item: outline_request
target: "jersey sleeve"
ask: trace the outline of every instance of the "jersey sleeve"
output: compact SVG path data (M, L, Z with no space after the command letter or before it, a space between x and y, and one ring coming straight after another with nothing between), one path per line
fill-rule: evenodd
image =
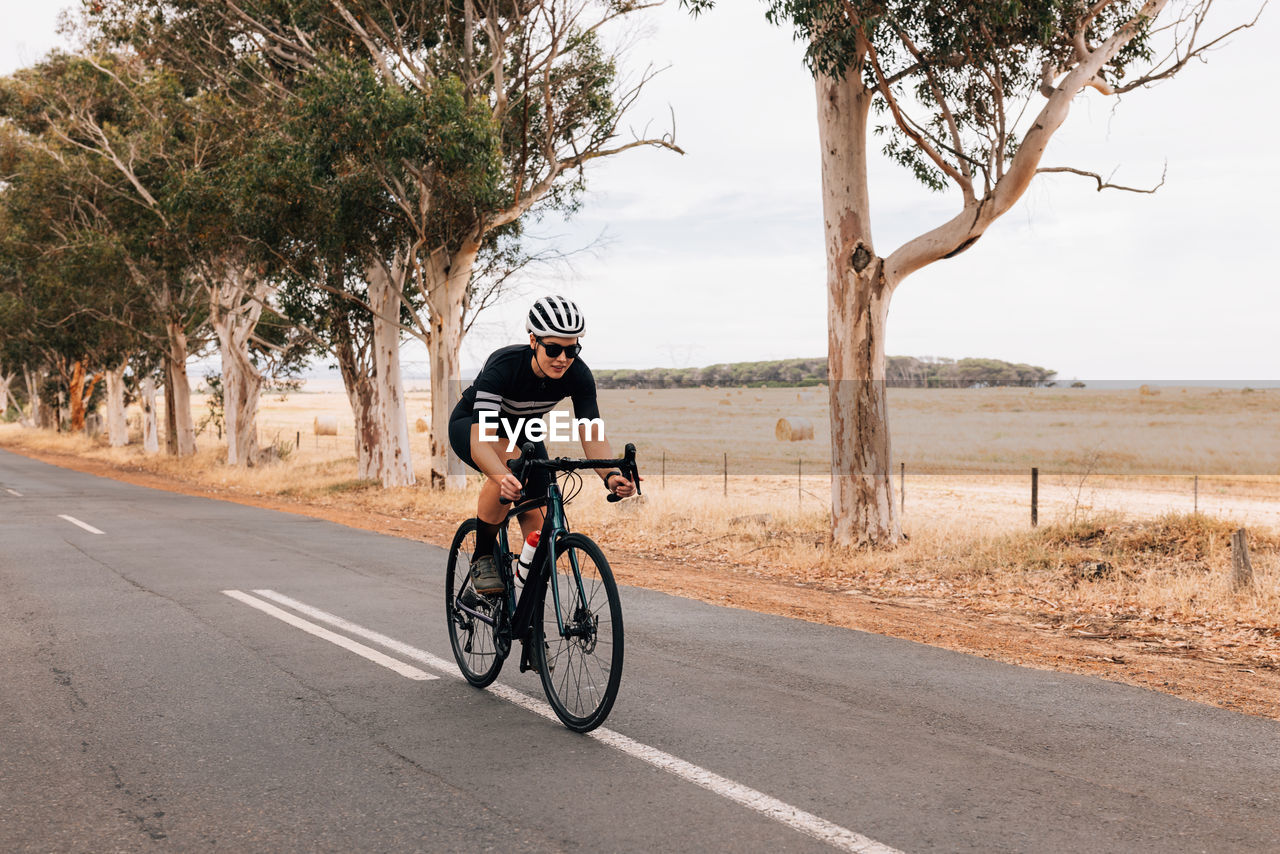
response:
M489 411L497 415L500 411L503 394L508 372L500 353L494 353L486 362L473 384L475 399L472 415L472 423L478 423L482 412Z
M580 368L580 374L576 378L571 394L575 418L595 419L600 417L597 399L596 386L593 374L585 363L579 362L575 367Z

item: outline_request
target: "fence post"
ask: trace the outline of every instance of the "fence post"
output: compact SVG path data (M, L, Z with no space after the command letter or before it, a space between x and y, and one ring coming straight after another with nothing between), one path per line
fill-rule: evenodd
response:
M725 497L727 497L727 451L724 454L724 485L723 492Z
M1253 572L1248 550L1246 529L1240 528L1232 536L1232 570L1231 581L1233 590L1237 592L1251 590L1253 586Z
M797 463L797 496L798 506L802 505L802 458L798 456Z
M905 516L905 461L900 463L900 518Z
M661 478L661 484L663 489L665 490L665 472L666 454L665 449L662 453Z
M1198 475L1194 475L1194 487L1193 512L1198 515Z
M1038 467L1032 467L1031 494L1031 523L1032 527L1038 527Z
M296 432L295 449L300 449L300 430Z

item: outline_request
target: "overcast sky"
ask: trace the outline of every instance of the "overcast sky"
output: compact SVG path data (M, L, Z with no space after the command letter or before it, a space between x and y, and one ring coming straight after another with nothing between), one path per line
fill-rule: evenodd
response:
M1280 42L1277 14L1271 9L1256 26L1163 86L1127 95L1119 104L1092 92L1079 98L1048 151L1043 165L1069 165L1115 176L1117 183L1153 186L1168 162L1166 185L1153 195L1095 191L1088 178L1041 175L1018 205L965 254L913 274L896 293L889 316L888 351L894 355L986 356L1053 367L1063 377L1134 380L1280 380L1280 287L1270 250L1278 243L1280 176L1273 157L1275 121L1269 48ZM589 170L590 196L574 222L540 227L566 250L606 237L596 252L575 258L572 271L545 272L522 286L527 295L559 291L577 300L588 316L584 358L595 367L680 366L825 354L825 273L813 84L790 33L766 24L761 3L733 0L697 21L670 4L646 16L645 32L628 54L632 68L669 66L651 82L633 114L636 131L662 132L675 114L677 141L687 152L631 151ZM926 192L899 168L877 157L872 164L871 191L875 247L882 254L955 214L959 198ZM56 4L1 1L0 73L31 62L55 43ZM526 299L519 299L488 314L464 346L464 366L477 367L492 348L520 339ZM404 353L411 373L419 373L421 354L410 345ZM1221 4L1239 15L1251 2Z

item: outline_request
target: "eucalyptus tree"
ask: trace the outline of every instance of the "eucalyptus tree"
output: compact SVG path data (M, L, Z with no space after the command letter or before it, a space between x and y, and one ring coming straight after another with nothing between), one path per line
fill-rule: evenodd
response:
M205 288L191 270L192 225L206 215L200 206L191 204L191 189L217 150L217 136L195 119L195 107L175 76L144 67L135 56L70 56L56 53L5 80L4 113L68 170L72 186L92 188L92 194L85 193L66 238L73 241L91 233L108 234L121 253L121 264L137 289L146 295L163 336L170 452L183 456L196 452L186 361L199 344L191 338L204 325L208 312Z
M818 110L828 291L830 402L833 460L832 531L835 542L891 545L902 538L889 476L891 464L885 385L885 330L890 298L909 274L969 249L997 219L1012 208L1039 173L1066 172L1089 177L1100 189L1117 187L1086 168L1042 164L1048 143L1066 120L1074 99L1088 88L1111 98L1135 92L1172 76L1251 21L1208 36L1212 0L1062 0L1035 3L1009 0L967 4L946 0L765 0L766 16L771 23L791 26L806 46L806 60L814 75ZM932 190L958 192L957 213L885 254L874 247L867 165L872 136L879 139L885 153ZM714 6L714 0L681 0L696 13Z
M293 97L277 103L271 127L260 134L242 169L248 227L276 256L287 284L281 301L293 318L329 345L339 364L355 418L359 475L392 486L414 482L399 353L400 334L421 306L421 297L406 285L414 236L388 183L420 190L412 205L430 211L432 224L441 228L495 191L498 157L486 112L467 105L456 82L421 91L388 85L362 61L332 55L294 80ZM421 183L410 173L416 168L424 173Z
M103 36L156 54L206 85L249 87L286 101L297 97L300 85L321 78L341 88L355 83L374 104L398 98L463 114L465 128L482 116L497 147L466 169L451 158L398 157L378 139L350 138L342 121L322 121L316 129L333 131L367 153L360 163L375 179L399 238L366 257L361 268L363 308L390 331L399 324L423 342L430 352L432 400L432 483L461 483L447 471L447 415L458 393L460 344L471 312L479 306L474 273L484 254L518 235L522 219L537 209L574 210L585 186L583 168L589 161L643 145L676 147L670 138L619 139L620 123L648 76L625 83L604 34L612 25L654 4L608 0L304 0L288 3L258 0L211 4L188 0L96 0L85 5ZM376 392L388 419L383 436L403 436L387 452L401 464L398 479L411 482L403 399L395 368L397 341L379 331L373 342ZM390 139L402 131L439 135L441 129L422 113L409 125L381 128ZM473 180L488 170L490 155L496 155L496 184ZM460 185L445 174L468 176Z
M22 352L33 421L40 422L41 374L54 371L69 409L71 429L81 430L95 389L105 376L113 393L120 384L123 365L140 345L134 315L147 312L142 297L125 271L121 251L113 236L95 227L103 188L63 152L51 151L38 140L9 126L2 142L5 181L0 193L0 298L5 304L0 310L0 338L7 340L6 350ZM108 393L109 412L118 421L123 420L123 399ZM114 445L125 442L119 423L111 435Z

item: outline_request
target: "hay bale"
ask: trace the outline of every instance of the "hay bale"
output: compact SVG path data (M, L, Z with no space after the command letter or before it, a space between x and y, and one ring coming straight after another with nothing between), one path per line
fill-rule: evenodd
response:
M807 418L795 416L779 418L775 428L775 435L778 441L797 441L813 439L815 434L813 422Z
M760 395L755 395L755 401L760 402L764 401L764 397Z
M728 398L724 398L719 401L719 405L732 405L732 401Z
M338 424L336 416L329 415L315 416L313 423L314 434L318 436L329 435L337 436L338 432Z
M430 424L428 420L424 418L418 418L415 423L415 428L418 433L427 433L430 429Z

